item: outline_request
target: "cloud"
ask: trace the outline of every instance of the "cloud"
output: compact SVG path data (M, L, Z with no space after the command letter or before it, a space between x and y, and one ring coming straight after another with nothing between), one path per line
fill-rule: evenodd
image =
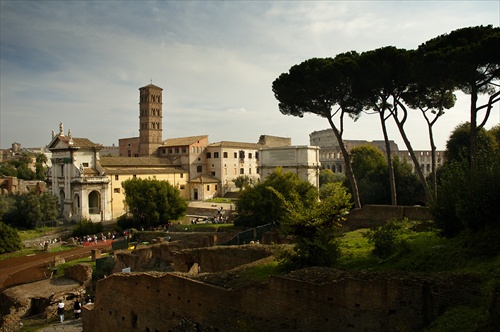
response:
M109 145L138 133L138 88L150 83L163 87L164 138L208 134L211 141L230 140L256 142L261 134L291 136L293 144L308 144L310 132L328 128L327 121L316 116L306 116L301 119L281 114L271 89L272 82L292 66L312 57L325 57L351 50L363 51L389 45L413 49L426 40L461 27L484 24L499 24L499 3L488 1L406 1L398 2L376 1L224 1L129 1L122 3L103 1L80 1L64 2L42 1L2 1L0 5L0 70L0 147L5 148L15 141L25 146L45 145L50 139L50 133L62 121L75 137L87 137L96 142ZM372 119L364 118L356 123L349 123L346 132L351 139L380 139L379 126ZM443 148L447 135L459 121L467 121L467 107L446 113L447 121L439 127L439 148ZM417 146L428 146L419 129L412 138Z

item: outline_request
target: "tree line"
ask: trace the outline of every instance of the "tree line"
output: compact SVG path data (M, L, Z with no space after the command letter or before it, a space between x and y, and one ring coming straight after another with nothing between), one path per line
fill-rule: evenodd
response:
M452 109L456 101L455 91L461 91L470 96L469 142L470 166L473 171L477 168L477 142L479 133L487 122L494 104L500 100L499 78L500 74L500 29L490 25L462 28L434 38L422 44L413 51L389 46L361 53L351 51L328 58L312 58L290 68L289 72L281 74L271 85L282 114L302 117L308 113L326 118L338 141L345 161L345 171L355 206L359 208L362 204L355 172L353 171L351 157L343 141L344 121L346 115L356 120L365 112L378 115L386 146L388 170L392 204L396 205L398 201L393 163L390 161L391 152L387 130L387 121L394 121L414 163L417 176L424 189L428 202L433 203L437 197L437 172L435 156L436 149L433 136L433 126L448 110ZM420 112L426 121L429 142L432 153L432 180L428 181L421 170L405 129L410 111ZM480 103L480 95L486 96L486 102Z

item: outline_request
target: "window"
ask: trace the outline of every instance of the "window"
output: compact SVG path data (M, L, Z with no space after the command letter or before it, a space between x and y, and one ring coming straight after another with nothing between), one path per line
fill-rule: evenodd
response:
M89 167L89 163L82 163L83 167Z
M244 168L240 168L240 174L244 174Z
M179 147L175 147L175 153L178 154L179 152Z
M133 178L136 179L137 178L136 174L133 174Z
M239 153L239 157L240 159L244 159L245 157L245 152L242 150L240 150Z
M186 147L182 147L182 153L186 153L187 152L187 148Z
M180 178L183 178L184 176L184 174L182 173L180 173Z
M206 158L208 159L211 158L211 152L207 152L206 154Z
M217 191L218 187L216 183L214 190Z
M215 174L215 171L211 171L210 174L213 176L215 176L216 172Z
M180 185L180 190L184 190L185 189L185 185Z
M251 159L252 159L252 153L248 153L248 158Z
M252 174L251 168L249 168L249 173L247 174Z
M120 193L120 188L114 188L114 193Z
M232 157L237 158L238 156L237 152L234 152L234 156Z
M168 150L169 154L172 154L173 151L172 148L169 148Z
M219 152L214 152L214 158L219 158Z
M206 188L207 191L210 191L210 185L207 185Z
M223 158L228 158L228 153L227 152L223 152Z
M255 157L258 161L259 159L259 152L255 152Z
M197 173L202 173L202 165L198 165L196 169L197 169Z
M115 175L115 179L116 181L119 180L119 175Z

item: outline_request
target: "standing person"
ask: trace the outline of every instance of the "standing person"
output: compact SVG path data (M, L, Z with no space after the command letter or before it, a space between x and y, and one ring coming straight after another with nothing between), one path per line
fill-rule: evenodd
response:
M81 312L81 308L82 306L80 301L78 297L75 299L74 306L74 315L75 319L79 319L80 317Z
M57 314L59 315L61 323L65 322L64 321L64 311L65 305L62 299L61 299L57 306Z

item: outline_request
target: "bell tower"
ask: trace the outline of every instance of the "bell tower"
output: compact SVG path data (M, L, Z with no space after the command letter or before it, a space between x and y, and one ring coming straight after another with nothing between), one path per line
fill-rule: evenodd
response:
M157 148L161 145L162 141L162 88L159 87L152 84L139 88L140 94L140 101L139 105L140 113L139 120L140 118L139 139L139 156L150 156L156 153Z

